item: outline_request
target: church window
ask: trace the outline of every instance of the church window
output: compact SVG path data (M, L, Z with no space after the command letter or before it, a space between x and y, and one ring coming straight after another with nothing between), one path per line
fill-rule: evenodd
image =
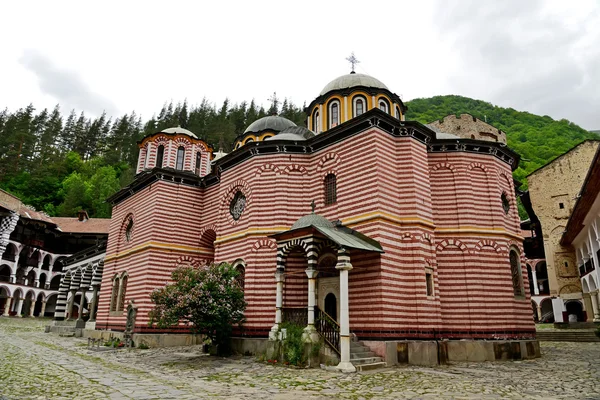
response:
M502 207L506 215L507 214L508 214L510 210L510 202L508 197L506 193L502 193L501 198L502 203Z
M234 220L239 220L245 208L246 202L246 197L241 191L237 191L230 204L230 213Z
M328 174L325 178L324 183L325 205L329 205L333 204L337 202L337 187L336 176L333 174Z
M433 277L432 273L426 273L426 286L427 296L432 296L434 295L433 284Z
M395 116L397 119L401 119L401 113L399 107L395 107Z
M521 268L520 264L519 255L514 249L511 249L509 254L511 271L512 280L514 295L517 296L523 296L523 287L521 273Z
M178 148L177 152L176 169L179 170L183 170L185 154L185 148L181 146L181 147Z
M124 310L125 298L128 280L128 276L125 276L121 278L119 294L119 297L116 311L122 311Z
M245 270L244 266L240 264L236 268L238 274L235 279L235 283L243 292L245 285Z
M164 149L164 145L159 145L157 151L157 156L156 167L162 168L163 167Z
M564 209L564 203L560 202L562 203L559 203L559 207L560 209Z
M128 243L131 239L133 230L134 223L132 218L130 217L128 220L125 230L125 237Z
M120 280L119 279L116 275L113 279L112 291L111 296L111 300L110 311L116 311L118 299L119 285Z
M202 153L198 152L196 154L196 160L195 171L196 175L200 175L201 165L201 154Z
M329 127L332 128L338 125L339 123L339 102L335 101L330 104L330 116Z
M382 99L380 99L379 102L379 108L386 113L389 113L389 106L386 100Z
M312 124L312 130L316 133L320 133L320 120L319 111L315 109L314 113L313 111Z
M354 115L355 117L361 115L365 112L366 106L366 100L361 96L356 96L353 101L354 105Z

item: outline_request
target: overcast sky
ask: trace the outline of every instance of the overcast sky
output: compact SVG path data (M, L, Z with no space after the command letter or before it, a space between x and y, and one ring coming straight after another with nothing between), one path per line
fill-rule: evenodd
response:
M100 2L74 1L11 1L2 3L0 74L0 108L16 109L32 103L39 109L60 103L64 113L73 108L96 116L104 110L113 115L136 111L146 118L159 111L165 101L199 103L203 97L220 104L227 96L234 102L253 99L266 106L273 91L299 105L310 102L330 80L351 70L345 58L353 51L361 62L356 71L376 77L405 100L453 93L560 119L564 117L588 129L600 129L600 3L594 0L548 1L527 0L375 1L208 1L104 1Z

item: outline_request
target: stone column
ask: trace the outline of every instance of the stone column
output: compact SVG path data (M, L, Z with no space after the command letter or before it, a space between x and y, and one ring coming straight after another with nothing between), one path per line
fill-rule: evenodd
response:
M538 321L541 322L542 318L542 310L541 306L537 306Z
M304 330L303 338L307 342L315 342L319 340L318 333L315 328L314 324L315 320L315 314L316 294L315 290L316 286L316 279L318 274L317 270L308 268L310 269L305 270L308 277L308 321L307 326Z
M38 317L44 317L46 305L46 301L44 301L46 300L42 301L42 304L40 313Z
M15 284L16 282L16 273L12 273L10 274L9 283L11 283ZM17 265L16 263L15 261L15 265Z
M68 314L67 320L72 320L73 309L74 305L74 301L77 289L72 289L71 291L70 289L71 295L71 296L67 304L67 316Z
M539 291L537 279L537 274L535 268L532 268L532 277L534 288L534 295L539 295Z
M282 268L278 268L275 274L276 286L276 314L275 323L271 330L269 334L269 340L277 340L278 338L279 326L282 321L282 315L283 291L284 275L284 271Z
M98 294L99 288L98 284L93 286L93 291L92 300L89 307L90 311L90 316L88 321L90 322L94 322L96 317L96 306L98 302Z
M35 303L36 303L35 299L32 299L31 304L30 302L29 317L34 317Z
M353 268L350 261L349 253L344 248L338 249L338 261L336 267L340 272L340 356L340 362L336 368L344 372L355 372L356 370L352 363L350 361L350 343L349 320L349 296L348 279L349 271Z
M19 297L18 302L16 305L16 309L15 309L17 318L18 317L22 317L22 315L21 314L24 301L24 298L20 298Z
M83 321L82 315L86 298L86 290L82 289L81 292L81 298L78 310L78 317L77 321Z
M600 313L598 307L598 291L596 291L590 293L590 297L592 302L593 314L593 322L600 322Z
M9 316L12 300L14 298L10 297L8 297L7 296L6 301L4 312L3 314L6 316Z

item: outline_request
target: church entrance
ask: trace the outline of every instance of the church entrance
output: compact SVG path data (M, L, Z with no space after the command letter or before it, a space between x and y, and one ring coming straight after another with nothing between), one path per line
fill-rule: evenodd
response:
M325 309L324 311L331 317L335 320L337 321L337 300L336 296L332 293L328 293L326 297L325 298Z

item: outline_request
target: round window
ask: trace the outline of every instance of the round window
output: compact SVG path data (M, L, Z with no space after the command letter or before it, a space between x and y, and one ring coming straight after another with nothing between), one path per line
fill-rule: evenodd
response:
M238 191L233 198L230 204L230 214L232 215L233 219L237 221L241 216L245 208L246 202L246 198L244 194L240 191Z

